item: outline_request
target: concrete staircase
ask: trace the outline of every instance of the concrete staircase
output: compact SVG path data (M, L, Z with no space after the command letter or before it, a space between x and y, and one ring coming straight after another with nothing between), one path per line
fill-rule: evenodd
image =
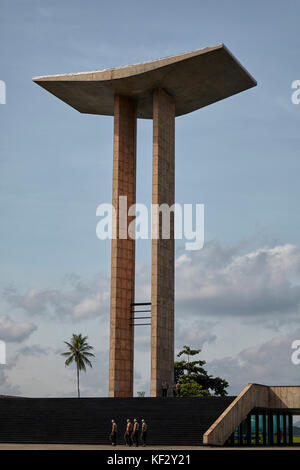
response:
M118 427L118 444L124 444L123 437L127 418L145 419L148 425L148 443L152 445L201 445L203 434L236 397L178 398L73 398L32 398L0 397L0 442L13 443L51 443L108 444L112 418L116 420Z

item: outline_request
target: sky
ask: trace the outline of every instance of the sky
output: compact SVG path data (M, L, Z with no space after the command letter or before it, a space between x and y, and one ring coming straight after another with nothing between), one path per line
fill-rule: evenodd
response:
M6 104L0 104L0 212L1 216L0 337L7 344L7 365L0 365L0 393L42 397L76 396L76 378L74 368L66 369L60 353L73 333L86 334L95 349L94 367L81 377L82 396L107 396L108 385L110 240L100 241L96 236L96 206L112 201L112 171L113 118L80 114L33 83L32 77L103 69L151 60L208 46L224 43L258 82L257 87L176 119L176 203L205 204L205 242L202 251L186 251L182 241L176 241L176 353L184 344L202 348L201 359L206 359L208 372L224 378L230 383L229 393L236 394L249 382L272 384L300 384L300 367L291 363L292 342L300 338L300 287L299 142L300 106L292 103L292 81L300 79L299 60L300 41L299 28L300 2L274 0L243 2L236 0L187 1L84 0L2 0L0 6L0 80L6 83ZM151 201L152 135L151 121L139 120L137 151L137 201L149 205ZM150 359L149 328L141 327L136 333L135 358L135 391L149 392ZM151 242L139 239L136 244L136 302L150 299Z

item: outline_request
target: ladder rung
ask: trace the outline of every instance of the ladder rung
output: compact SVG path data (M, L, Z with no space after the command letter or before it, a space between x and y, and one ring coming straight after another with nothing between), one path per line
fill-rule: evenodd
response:
M151 310L132 310L129 312L134 313L151 313Z
M132 317L130 318L135 320L140 319L151 319L151 315L150 317L144 317L146 316L142 317L144 316L140 317Z
M131 303L130 306L146 305L151 305L151 302L147 302L143 303Z

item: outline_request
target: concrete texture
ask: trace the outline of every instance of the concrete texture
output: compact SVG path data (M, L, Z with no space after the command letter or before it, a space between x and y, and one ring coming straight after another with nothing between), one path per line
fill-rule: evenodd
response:
M214 445L223 445L235 429L253 409L257 407L262 408L283 408L293 410L300 414L300 386L269 386L250 383L245 388L204 434L203 439L203 444Z
M149 119L153 118L152 98L153 90L159 88L163 89L175 99L175 115L178 116L186 114L255 86L257 82L252 77L223 44L215 46L206 48L149 62L107 70L70 74L39 77L34 77L33 81L63 101L82 113L108 115L114 115L114 95L119 94L132 97L136 101L137 117Z
M109 396L114 397L128 397L133 395L133 373L134 329L131 319L130 305L134 300L135 272L135 240L127 236L128 226L135 217L127 217L127 212L119 219L120 212L119 201L119 196L127 196L128 207L136 203L136 112L135 103L129 98L117 95L115 99L114 120L113 180L113 202L116 212L116 219L113 228L116 233L116 238L112 240L111 271L110 327L110 352L109 375Z
M300 407L300 386L269 386L269 408L287 408L295 410L299 413Z
M157 219L153 218L152 235L152 271L151 294L151 309L152 313L151 328L151 397L162 395L162 381L167 381L169 385L168 395L172 395L172 390L174 371L174 213L170 213L170 232L169 239L162 239L162 219L157 212ZM164 91L159 89L154 91L153 100L153 163L152 186L152 205L167 204L170 208L175 201L175 100Z

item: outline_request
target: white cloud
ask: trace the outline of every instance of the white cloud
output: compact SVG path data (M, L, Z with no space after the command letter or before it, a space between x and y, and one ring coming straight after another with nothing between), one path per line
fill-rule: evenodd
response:
M189 346L202 349L205 344L209 343L213 343L217 340L217 336L213 331L215 327L216 323L210 322L204 320L194 321L189 321L189 317L184 319L179 319L176 323L176 345L180 350L184 344L189 345Z
M176 305L179 310L201 315L209 314L218 316L223 315L247 317L283 314L288 318L298 319L300 308L300 251L298 247L288 244L271 248L263 248L244 254L240 254L237 249L224 249L217 243L208 243L202 251L182 255L177 259L176 268Z
M48 288L42 289L32 288L24 293L20 293L16 288L12 287L6 288L4 292L4 299L14 308L18 308L23 310L30 315L42 315L47 314L48 317L53 316L68 318L72 318L76 320L107 314L109 306L109 283L107 278L99 276L88 282L83 282L77 275L70 275L65 278L64 286L59 289Z
M6 315L2 315L0 318L0 339L4 341L11 342L20 342L28 338L31 334L31 333L37 329L36 325L26 322L16 322Z
M106 304L107 297L107 293L106 292L102 293L94 293L90 296L86 297L81 301L74 306L72 310L73 317L77 319L89 317L96 315L100 312L103 305Z
M299 385L300 370L300 366L294 365L291 360L293 350L291 346L293 341L300 338L300 328L291 333L277 336L261 344L242 350L239 354L208 362L207 366L209 372L222 377L230 382L230 393L239 393L245 385L249 382L259 383L269 385Z

